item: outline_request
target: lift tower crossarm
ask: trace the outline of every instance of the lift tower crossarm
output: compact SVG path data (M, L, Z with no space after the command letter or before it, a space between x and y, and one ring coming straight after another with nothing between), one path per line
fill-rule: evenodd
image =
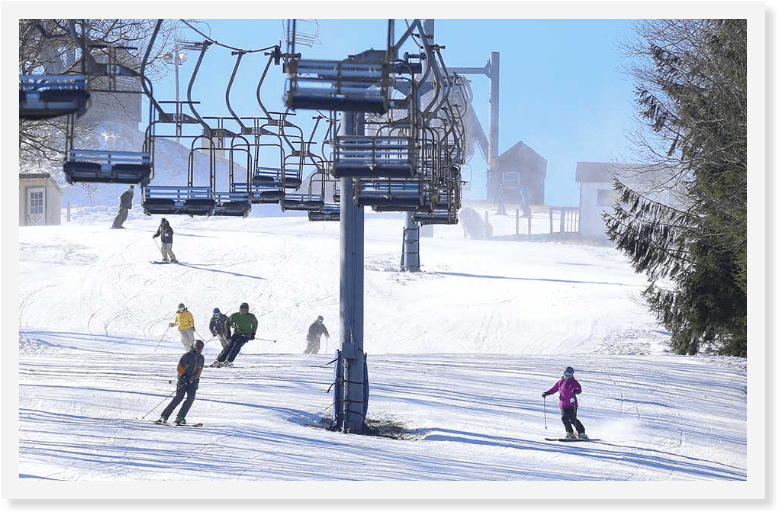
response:
M482 74L491 77L491 64L488 60L486 64L483 68L473 67L451 67L449 70L450 72L464 75L467 74Z

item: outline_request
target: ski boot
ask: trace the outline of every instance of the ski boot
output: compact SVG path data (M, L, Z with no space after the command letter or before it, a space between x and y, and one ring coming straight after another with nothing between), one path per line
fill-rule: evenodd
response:
M588 437L585 432L579 432L578 434L578 438L580 439L584 439L584 440L588 439Z
M187 424L186 421L184 417L178 416L175 421L176 426L182 426Z
M156 424L167 424L167 418L161 416L156 422Z
M212 363L211 367L221 367L222 363L218 360L216 360Z
M572 432L567 432L565 438L568 439L575 439L577 438L575 433L571 431Z

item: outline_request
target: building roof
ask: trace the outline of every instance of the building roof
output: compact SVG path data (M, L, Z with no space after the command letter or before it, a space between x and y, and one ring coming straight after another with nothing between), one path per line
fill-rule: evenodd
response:
M521 141L520 141L508 149L497 158L497 168L501 171L520 171L520 167L529 174L534 174L545 178L546 174L547 160Z
M27 180L38 180L42 179L47 181L38 182L40 184L47 184L50 186L54 186L58 191L62 191L60 187L54 179L52 178L50 173L41 172L39 173L20 173L19 176L20 181Z

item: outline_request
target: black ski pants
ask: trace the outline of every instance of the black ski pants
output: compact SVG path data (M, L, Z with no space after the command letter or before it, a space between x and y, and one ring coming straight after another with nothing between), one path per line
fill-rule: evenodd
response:
M161 414L161 418L168 419L173 411L185 397L187 394L187 399L185 400L177 414L177 417L185 418L195 399L199 381L197 378L188 384L187 381L184 377L180 377L177 383L177 388L175 396L173 399Z
M217 358L218 361L222 362L226 361L232 363L242 347L249 339L249 335L243 334L233 334L229 343L220 353Z
M573 424L575 427L577 433L584 433L585 431L584 427L581 422L577 418L577 406L567 407L561 408L561 419L564 425L567 432L569 433L573 432Z

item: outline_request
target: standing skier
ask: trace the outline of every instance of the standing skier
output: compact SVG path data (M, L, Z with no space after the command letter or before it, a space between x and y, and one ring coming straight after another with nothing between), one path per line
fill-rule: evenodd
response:
M178 325L181 336L181 341L186 350L189 351L195 342L194 333L194 320L191 313L187 309L183 303L179 303L176 315L176 320L168 325L171 327Z
M173 236L174 232L166 218L163 218L157 232L152 237L153 239L159 236L161 237L161 248L160 248L163 258L163 262L167 262L170 261L176 263L177 261L172 249L173 241Z
M572 425L574 425L580 439L587 439L584 427L581 422L577 419L577 412L578 404L576 395L582 392L580 384L574 377L574 369L571 367L567 367L564 372L562 378L549 390L542 393L543 398L559 391L559 407L561 410L561 419L565 427L567 433L565 438L576 438Z
M319 352L320 344L320 338L322 334L329 338L329 334L328 331L323 323L323 316L319 316L309 327L307 338L307 347L304 352L304 354L316 354Z
M170 415L187 394L187 398L178 411L175 422L177 426L186 424L185 418L194 401L198 387L201 373L204 365L204 358L201 353L203 349L204 345L203 341L197 340L191 350L181 356L177 368L178 375L176 395L169 404L163 411L157 423L166 423Z
M127 220L128 212L132 207L132 201L134 193L134 186L130 185L128 189L119 198L120 202L118 212L111 227L113 229L123 229L125 228L121 225Z
M228 327L232 334L229 344L222 350L211 367L220 367L233 364L235 358L244 344L249 340L254 340L258 324L256 317L249 311L249 304L245 302L240 305L240 311L231 315L228 320Z
M228 341L231 337L231 333L228 324L228 317L220 312L219 308L214 308L213 313L213 317L210 321L209 328L213 336L217 336L221 343L223 349L228 345Z

